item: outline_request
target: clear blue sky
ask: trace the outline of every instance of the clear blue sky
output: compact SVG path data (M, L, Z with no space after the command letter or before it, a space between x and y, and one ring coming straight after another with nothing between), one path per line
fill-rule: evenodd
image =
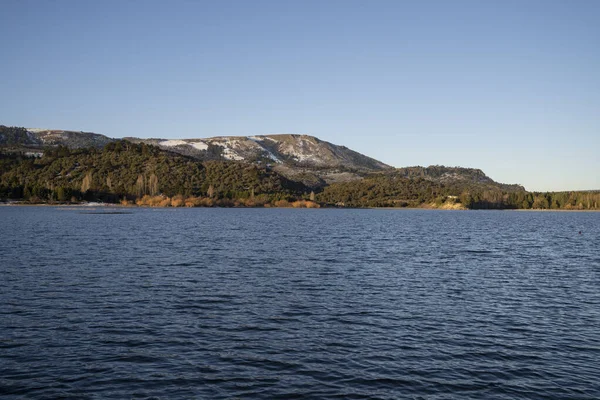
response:
M177 138L280 133L303 133L341 144L395 166L439 164L480 168L496 181L523 184L529 190L600 189L600 1L529 1L525 0L473 1L354 1L350 0L292 1L135 1L53 1L1 0L0 5L0 125L93 131L113 137L127 136Z

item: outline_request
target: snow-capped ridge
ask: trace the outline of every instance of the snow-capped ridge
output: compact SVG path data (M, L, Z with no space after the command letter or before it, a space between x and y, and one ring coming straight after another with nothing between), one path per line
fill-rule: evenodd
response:
M285 165L297 168L343 168L361 171L373 171L387 169L387 165L342 146L338 146L309 135L283 133L285 134L277 134L242 136L225 136L191 139L149 139L127 138L132 141L156 145L163 148L201 159L208 159L221 158L229 160L257 163L272 163Z
M379 161L342 146L336 145L307 134L275 133L277 134L256 134L249 136L226 136L195 138L148 138L126 137L122 139L135 143L143 143L156 146L168 151L177 153L203 161L216 160L228 160L266 166L289 178L309 182L313 186L342 179L346 180L359 178L367 173L386 170L390 167ZM39 148L62 145L72 148L94 147L100 148L111 142L118 140L94 133L36 128L22 129L21 138L11 138L11 142L19 142L31 148Z

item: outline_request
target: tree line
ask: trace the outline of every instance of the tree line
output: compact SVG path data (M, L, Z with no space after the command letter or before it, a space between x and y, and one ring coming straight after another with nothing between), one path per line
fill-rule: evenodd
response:
M464 179L445 181L429 179L427 173L399 169L391 173L380 173L355 181L333 184L327 187L317 196L317 200L322 203L346 207L423 207L438 208L450 203L455 204L467 209L518 209L593 210L600 209L600 191L538 192L528 192L520 186L500 184L494 182L488 178L485 180L481 179L480 171L463 169L467 175ZM455 167L453 173L462 173L461 169Z
M123 200L133 202L145 196L162 196L207 197L216 201L254 198L270 202L282 200L295 201L308 196L306 187L299 183L291 181L264 167L225 161L209 161L203 162L149 145L132 143L127 141L116 141L102 148L72 149L60 147L45 149L43 157L28 157L22 154L0 154L0 198L25 200L32 202L56 201L60 202L97 201L117 203Z
M499 184L486 177L480 170L435 166L426 168L418 167L403 168L388 172L371 174L360 180L330 184L315 193L301 182L288 179L267 167L223 160L201 161L142 143L138 144L122 140L110 143L102 148L71 149L61 146L44 149L42 157L33 157L17 152L0 152L0 198L27 201L32 203L96 201L128 204L182 206L286 206L313 207L317 205L337 207L443 207L450 205L470 209L551 209L584 210L600 209L600 191L545 192L527 192L521 186ZM11 142L24 132L19 131L11 132ZM448 174L461 179L444 179Z

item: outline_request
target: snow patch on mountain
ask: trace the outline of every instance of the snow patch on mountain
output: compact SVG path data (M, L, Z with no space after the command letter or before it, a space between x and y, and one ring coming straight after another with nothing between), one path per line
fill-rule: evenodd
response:
M223 147L223 156L227 159L240 161L245 159L245 157L237 152L235 147L239 147L239 140L235 139L227 138L215 138L212 142L217 145Z
M193 147L199 150L203 151L208 149L208 145L205 143L201 141L196 141L192 142L189 142L188 144Z
M187 145L188 143L182 140L167 140L159 142L159 145L162 146L171 147L183 145Z
M170 151L202 160L216 160L220 158L253 163L277 163L277 167L288 166L290 170L296 169L304 172L308 169L317 169L313 173L323 176L325 168L335 172L340 168L355 170L362 173L390 169L387 165L342 146L338 146L308 135L292 134L273 134L263 135L259 134L250 136L223 136L208 138L193 138L189 139L163 138L142 139L133 137L123 138L134 143L143 143L159 146ZM100 148L108 143L118 140L89 132L56 130L37 128L29 128L26 140L29 145L43 146L61 145L73 148L95 147ZM217 146L221 149L214 152L212 146Z
M303 136L294 136L290 141L286 141L281 144L279 148L279 151L284 154L289 156L297 161L301 162L310 161L314 161L318 160L317 154L318 150L318 146L314 142Z
M266 153L267 157L271 159L277 163L282 163L282 161L273 153L267 148L263 146L260 142L264 140L264 137L252 136L250 136L249 139L254 142L257 146L259 146L261 150L265 153Z

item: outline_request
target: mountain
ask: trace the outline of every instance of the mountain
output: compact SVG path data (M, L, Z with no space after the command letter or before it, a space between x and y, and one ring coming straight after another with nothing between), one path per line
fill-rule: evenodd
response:
M420 178L449 186L460 186L462 187L471 185L492 190L496 189L508 192L517 191L526 191L523 186L515 184L505 184L496 182L490 178L480 169L457 167L450 167L435 165L436 166L423 167L419 166L399 168L389 171L389 174L405 178L412 179Z
M89 132L47 129L7 127L0 125L0 145L31 148L38 148L61 145L72 149L93 147L100 148L115 140L103 135Z
M250 162L259 165L266 165L273 168L282 175L312 187L321 187L331 183L359 179L366 173L391 169L388 165L343 146L333 144L308 135L280 134L276 135L239 136L231 137L216 137L200 139L142 139L129 137L124 139L137 143L153 144L158 147L202 160L221 159Z
M155 145L163 149L202 160L229 160L260 164L283 165L296 168L349 170L357 172L369 172L390 169L388 165L343 146L333 144L308 135L281 134L271 135L219 137L192 139L148 139L129 137L123 139L131 142ZM19 128L0 126L0 145L5 145L34 147L63 146L73 149L92 147L100 148L111 142L118 140L97 133L33 128Z
M360 179L367 173L388 170L393 168L379 161L342 146L333 144L308 135L280 134L270 135L201 138L199 139L148 139L129 137L123 139L133 143L153 145L165 150L191 157L201 161L216 160L238 161L270 167L288 179L300 182L310 187L317 188L333 183ZM116 140L96 133L46 129L16 128L0 126L0 145L11 146L28 150L62 145L71 149L92 147L100 148Z
M525 190L517 185L506 185L495 182L478 169L440 167L442 166L394 168L372 158L342 146L333 144L308 135L284 134L268 135L219 137L191 139L151 139L128 137L123 140L137 144L153 145L163 150L189 157L201 161L225 161L240 162L268 168L287 179L301 184L312 189L320 189L332 184L358 181L377 173L410 179L423 179L447 186L461 186L475 185L481 188L509 191ZM101 148L118 140L97 133L61 130L6 127L0 125L0 146L32 154L38 154L50 147L64 146L70 149L91 148Z
M148 204L239 206L300 206L471 208L599 209L600 192L529 193L521 185L509 185L496 182L479 169L441 166L393 168L345 147L332 144L308 135L268 135L245 137L221 137L179 140L130 138L122 140L87 132L8 127L0 125L0 198L36 202L97 200L110 202L121 201Z
M310 189L297 182L288 180L267 167L228 161L202 161L163 150L157 147L123 141L114 141L100 150L92 148L74 149L63 147L46 149L42 157L25 157L17 153L0 154L0 198L26 199L39 202L46 200L72 201L90 200L106 202L117 202L123 199L138 200L144 196L179 196L192 197L209 196L211 205L227 205L236 201L270 203L286 198L297 198L310 193Z
M178 140L126 138L125 139L133 142L151 144L183 154L199 158L208 158L218 155L229 160L257 162L275 164L284 164L292 166L310 168L344 168L369 171L391 168L383 163L342 146L338 146L309 135L280 134L278 135L270 135L223 137L216 137L200 139L182 139Z
M59 130L35 129L28 129L28 133L32 134L46 146L60 145L72 148L84 148L93 147L100 148L115 140L103 135L89 132L82 132Z
M192 158L201 161L225 161L240 162L268 168L289 180L298 182L310 188L317 189L336 183L351 182L383 174L388 178L422 179L449 187L461 187L476 186L481 189L490 189L508 191L521 191L525 189L518 185L508 185L495 182L478 169L439 166L394 168L374 159L342 146L333 144L308 135L284 134L268 135L219 137L191 139L150 139L127 137L122 140L137 144L153 145L163 150ZM0 146L31 152L35 149L40 152L47 148L62 146L72 149L89 148L101 148L118 140L97 133L60 130L7 127L0 125Z
M329 185L319 194L318 200L323 203L355 207L427 207L437 208L445 205L454 208L516 208L522 204L527 194L524 188L518 185L508 185L496 182L487 176L479 169L455 167L436 166L422 167L416 167L398 168L370 174L359 180Z

